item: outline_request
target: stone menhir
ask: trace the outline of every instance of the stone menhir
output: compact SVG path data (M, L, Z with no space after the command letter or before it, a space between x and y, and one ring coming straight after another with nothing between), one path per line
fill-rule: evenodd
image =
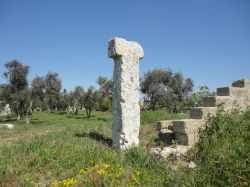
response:
M124 39L116 37L110 40L108 48L108 56L114 59L113 84L113 98L112 107L113 119L112 136L113 144L120 149L124 149L133 146L137 146L139 143L139 137L140 117L139 94L139 61L143 58L144 54L143 49L138 43L132 41L128 41Z

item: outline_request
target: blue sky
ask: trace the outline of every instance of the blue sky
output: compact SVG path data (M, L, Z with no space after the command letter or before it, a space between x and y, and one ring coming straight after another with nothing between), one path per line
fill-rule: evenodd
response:
M4 64L13 59L17 59L22 63L31 66L30 81L36 75L44 76L48 71L58 72L65 88L72 90L77 84L86 87L96 84L96 78L101 75L111 78L113 69L113 61L107 57L107 44L112 37L116 36L139 42L144 48L145 56L140 65L140 73L156 68L168 68L182 72L185 77L190 77L194 80L196 87L200 85L207 85L212 91L216 88L228 85L234 80L245 78L250 78L250 0L244 0L153 0L128 0L124 1L118 0L42 0L0 0L0 74L4 73ZM0 84L6 81L0 76Z

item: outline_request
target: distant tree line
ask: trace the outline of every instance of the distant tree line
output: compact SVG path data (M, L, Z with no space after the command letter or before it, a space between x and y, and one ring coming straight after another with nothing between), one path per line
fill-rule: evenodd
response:
M47 110L54 111L62 111L73 112L78 115L79 110L84 109L86 112L87 117L90 117L92 111L95 110L104 111L111 110L113 91L112 93L113 82L106 77L100 76L97 78L98 90L91 86L85 90L82 86L78 85L72 91L62 90L62 83L59 77L58 73L49 72L44 76L36 76L29 85L28 78L27 78L30 71L30 67L22 64L16 60L13 60L5 64L6 71L2 74L6 80L6 84L0 84L0 108L9 103L12 112L16 114L17 120L23 117L28 125L29 121L29 114L34 110L38 110L43 111ZM182 74L178 72L176 73L169 69L157 69L146 72L140 80L141 94L142 92L144 103L142 108L146 110L166 109L169 112L181 112L189 107L202 105L202 97L211 93L206 86L200 87L200 92L193 92L194 83L191 78L184 78Z
M27 78L30 71L30 67L22 64L16 60L14 60L4 65L6 70L3 75L6 80L6 84L0 84L0 103L2 108L8 103L12 112L16 114L18 121L22 117L26 119L26 123L29 123L29 115L32 110L38 110L42 111L46 110L55 111L74 111L76 115L80 109L85 108L87 116L89 118L93 109L98 110L105 111L111 109L112 91L112 81L107 78L102 76L98 77L97 82L99 85L99 89L96 89L92 86L85 91L82 86L76 86L74 90L69 92L65 88L62 92L62 83L59 77L58 73L49 72L43 77L37 76L32 80L30 86Z

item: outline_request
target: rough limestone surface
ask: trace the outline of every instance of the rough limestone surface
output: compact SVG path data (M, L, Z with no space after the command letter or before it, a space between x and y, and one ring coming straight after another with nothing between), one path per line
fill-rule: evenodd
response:
M108 56L114 59L113 86L113 92L114 90L112 106L113 118L112 136L113 144L119 148L124 149L133 146L137 146L139 143L139 137L140 117L139 94L139 60L143 58L144 54L143 49L138 43L132 41L128 41L124 39L116 37L110 40L108 48Z
M156 125L156 129L159 131L162 129L166 129L173 130L173 126L172 122L174 121L171 120L161 120L163 121L158 121Z

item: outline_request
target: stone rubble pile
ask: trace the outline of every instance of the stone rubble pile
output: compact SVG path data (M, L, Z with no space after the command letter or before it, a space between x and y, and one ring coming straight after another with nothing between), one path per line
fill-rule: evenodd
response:
M170 168L174 170L177 170L179 166L186 167L187 167L196 171L197 167L196 163L187 159L187 151L188 151L190 147L188 146L178 145L175 147L166 147L162 148L162 149L158 147L156 148L151 148L150 153L154 155L158 156L161 158L169 158L169 156L173 156L175 157L170 158L169 163ZM174 161L170 161L174 159L176 161L172 162Z
M212 116L216 113L218 109L217 105L223 105L225 111L229 111L236 107L237 107L241 110L245 110L246 108L250 106L250 80L242 79L244 80L238 80L232 83L232 86L230 87L217 88L216 96L209 96L203 98L203 107L194 107L190 109L190 119L177 120L173 120L157 121L157 129L159 132L159 138L168 145L173 141L175 141L181 145L187 145L191 146L197 142L199 137L198 136L199 129L204 129L208 116Z
M154 154L163 158L166 158L170 156L171 155L181 156L185 156L186 152L188 151L188 147L186 146L178 145L175 147L164 147L163 149L159 148L151 148L150 153Z

